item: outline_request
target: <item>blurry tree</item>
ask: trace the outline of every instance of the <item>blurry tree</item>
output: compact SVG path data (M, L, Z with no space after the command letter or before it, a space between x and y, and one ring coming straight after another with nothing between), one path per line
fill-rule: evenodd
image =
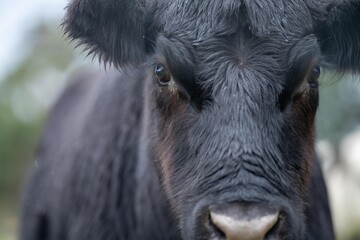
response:
M16 70L6 77L4 81L0 81L0 240L7 239L15 239L6 236L14 236L16 225L15 215L17 216L20 203L21 190L26 176L27 168L32 160L38 137L39 137L42 123L47 110L63 87L68 77L68 73L83 63L76 57L80 54L75 52L64 39L63 35L58 27L58 23L53 24L41 24L24 40L23 44L30 45L31 51L19 65Z
M320 80L320 102L317 114L316 122L317 132L317 139L326 139L334 146L336 154L338 151L338 147L341 140L345 135L353 131L360 126L360 81L359 77L350 75L339 76L329 72L324 72Z

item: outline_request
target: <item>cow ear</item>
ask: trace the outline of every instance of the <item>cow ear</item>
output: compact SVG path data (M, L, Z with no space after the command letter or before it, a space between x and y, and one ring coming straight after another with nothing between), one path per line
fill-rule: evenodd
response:
M330 6L327 18L317 25L316 31L324 60L324 66L334 69L341 72L349 72L360 73L360 1L356 0L347 0L343 1L335 1L335 5Z
M78 45L85 45L85 48L89 53L98 55L100 59L106 63L110 62L116 66L122 66L126 64L134 64L140 61L144 52L144 42L143 37L144 27L143 0L72 0L67 7L67 11L62 23L63 28L68 37L73 40L77 40Z

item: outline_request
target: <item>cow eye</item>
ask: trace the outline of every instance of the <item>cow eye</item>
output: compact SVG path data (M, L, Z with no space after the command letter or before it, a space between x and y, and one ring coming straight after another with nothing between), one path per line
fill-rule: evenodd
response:
M312 87L317 87L318 85L318 84L317 80L319 79L321 72L320 66L318 65L316 65L316 67L315 65L311 71L308 82L311 88Z
M169 85L169 84L171 80L171 76L169 72L165 66L164 64L157 64L155 67L155 74L157 78L158 82L160 86L165 86Z

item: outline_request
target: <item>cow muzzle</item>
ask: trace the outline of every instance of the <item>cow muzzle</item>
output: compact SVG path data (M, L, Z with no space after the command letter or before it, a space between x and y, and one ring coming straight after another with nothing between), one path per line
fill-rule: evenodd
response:
M226 203L219 205L213 205L209 207L209 215L210 223L208 227L208 234L211 239L242 240L255 240L276 239L280 239L278 232L280 222L280 213L278 209L274 207L255 203Z

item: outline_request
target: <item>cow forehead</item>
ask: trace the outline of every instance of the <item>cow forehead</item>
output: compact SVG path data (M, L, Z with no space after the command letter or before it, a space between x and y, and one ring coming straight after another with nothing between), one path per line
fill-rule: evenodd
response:
M275 96L281 91L281 87L286 80L278 77L283 75L287 66L284 61L287 52L294 43L313 32L314 22L326 16L327 1L319 0L230 0L176 0L172 1L158 0L156 5L157 13L155 17L160 24L160 28L164 33L165 37L179 39L181 43L189 44L196 47L188 47L196 59L199 66L192 65L199 80L213 89L222 89L225 84L229 85L227 89L239 89L237 79L243 79L241 88L254 89L258 92L270 92L262 90L274 87L273 92L269 93ZM253 37L249 37L248 32L252 32ZM223 50L231 46L231 51ZM166 47L172 44L161 44ZM246 81L246 79L255 80L258 81ZM182 56L184 53L173 56ZM244 66L248 68L244 70Z
M242 25L247 24L254 34L261 36L270 34L279 33L289 40L298 38L311 31L313 26L313 20L325 17L325 11L328 1L320 0L296 0L292 1L284 0L225 0L221 1L217 0L176 0L174 1L160 0L157 3L157 8L162 9L159 17L162 21L164 31L171 33L175 32L181 35L187 35L195 41L200 41L209 36L214 35L224 35L233 33Z

